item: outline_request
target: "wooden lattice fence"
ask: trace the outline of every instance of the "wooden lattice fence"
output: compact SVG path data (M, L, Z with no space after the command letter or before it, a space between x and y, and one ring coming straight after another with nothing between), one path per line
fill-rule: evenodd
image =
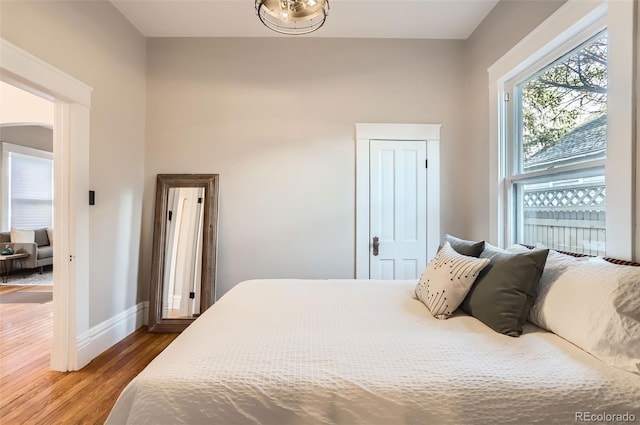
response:
M593 184L589 185L577 185L569 187L525 190L523 194L523 201L524 207L523 214L522 241L527 244L541 243L551 248L594 255L605 255L606 231L605 227L606 219L606 190L604 184Z

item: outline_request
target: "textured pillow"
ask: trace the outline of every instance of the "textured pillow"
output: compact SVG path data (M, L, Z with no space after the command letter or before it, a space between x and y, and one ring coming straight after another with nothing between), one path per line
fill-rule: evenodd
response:
M551 282L549 288L538 297L537 304L537 315L546 328L608 364L636 373L640 375L640 267L615 265L598 258L591 258L586 261L571 264Z
M32 230L25 230L11 229L11 243L34 243L35 239L35 232Z
M550 249L544 269L539 283L537 296L535 301L530 310L529 321L534 324L546 330L550 330L546 322L542 309L544 305L544 301L549 291L554 283L564 272L570 266L580 264L590 260L590 257L576 257L558 252Z
M505 249L508 252L521 253L525 252L529 252L532 250L531 249L523 245L519 244L514 244ZM491 248L495 250L500 250L500 248L494 246L487 243L485 247ZM548 249L547 247L543 247L544 249Z
M445 241L449 242L454 250L458 253L467 256L475 257L479 257L483 250L485 246L485 241L471 241L460 239L451 235L447 234L445 237Z
M53 246L53 229L51 228L47 228L46 230L49 243L49 245Z
M428 307L433 316L439 319L446 319L458 308L481 271L489 264L490 259L481 259L462 255L456 252L447 241L443 247L428 265L415 288L415 296Z
M463 310L480 320L496 331L511 336L519 336L528 317L531 306L535 299L540 278L542 274L549 249L537 249L519 253L506 251L490 246L486 246L480 258L489 258L491 261L475 282L462 304Z

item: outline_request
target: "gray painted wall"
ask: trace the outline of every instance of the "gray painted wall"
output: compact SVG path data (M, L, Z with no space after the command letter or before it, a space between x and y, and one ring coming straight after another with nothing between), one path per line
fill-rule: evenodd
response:
M467 155L461 159L464 169L468 171L466 181L458 184L464 184L467 203L464 208L466 212L464 236L471 239L489 239L489 207L498 200L489 198L489 151L490 147L489 132L489 81L487 69L529 33L564 4L564 0L554 1L542 0L538 1L508 0L499 2L465 42L465 66L466 72L464 79L468 95L464 111Z
M255 277L353 277L354 264L354 122L442 123L442 231L470 238L488 238L489 199L488 194L488 67L565 2L561 1L502 0L466 41L297 39L146 39L108 2L0 1L0 36L94 87L91 117L91 185L97 194L97 205L91 209L91 325L95 325L148 298L154 179L156 173L221 173L219 295L243 279ZM286 59L292 51L296 60Z
M458 157L464 153L461 120L464 99L460 82L463 78L463 41L259 38L175 39L149 39L147 55L147 141L145 159L145 203L143 223L143 270L149 270L154 179L157 173L220 173L220 221L218 269L218 296L245 279L265 277L354 278L355 244L355 122L442 123L442 203L443 229L461 230L461 208L455 178Z
M93 87L90 129L90 185L96 192L97 204L90 209L90 326L96 325L135 305L138 301L138 277L144 172L146 39L108 2L102 1L79 2L73 1L0 1L0 36L83 82Z
M161 172L217 172L221 174L220 232L218 270L218 296L240 281L256 277L305 277L312 278L353 277L354 262L354 122L417 122L442 124L442 231L480 239L488 236L489 191L488 148L488 78L486 69L565 2L561 1L508 1L499 3L467 41L286 39L152 39L148 41L147 96L147 134L145 208L143 223L143 272L149 269L154 175ZM288 60L291 55L305 60Z
M18 125L16 126L12 126L0 127L0 141L24 146L49 152L53 152L53 129L38 125Z

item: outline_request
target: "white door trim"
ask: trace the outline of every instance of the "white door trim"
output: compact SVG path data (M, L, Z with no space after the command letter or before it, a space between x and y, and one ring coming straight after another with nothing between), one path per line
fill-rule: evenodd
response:
M370 174L369 165L371 140L414 140L427 142L427 159L430 160L427 173L427 260L434 256L440 240L440 227L439 160L440 124L382 124L356 123L356 239L355 278L360 279L369 279L370 275L369 263L371 244L369 240L369 200Z
M76 370L85 365L78 362L78 335L89 329L89 216L87 199L89 176L89 124L92 88L0 37L0 76L1 80L48 99L55 103L54 134L54 242L56 252L54 258L54 283L53 341L51 355L51 369L58 371Z

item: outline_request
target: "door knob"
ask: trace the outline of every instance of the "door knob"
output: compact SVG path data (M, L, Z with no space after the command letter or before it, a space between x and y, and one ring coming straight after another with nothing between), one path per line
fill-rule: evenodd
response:
M380 243L379 241L379 237L375 236L373 238L373 254L374 256L378 256L379 254L379 247Z

